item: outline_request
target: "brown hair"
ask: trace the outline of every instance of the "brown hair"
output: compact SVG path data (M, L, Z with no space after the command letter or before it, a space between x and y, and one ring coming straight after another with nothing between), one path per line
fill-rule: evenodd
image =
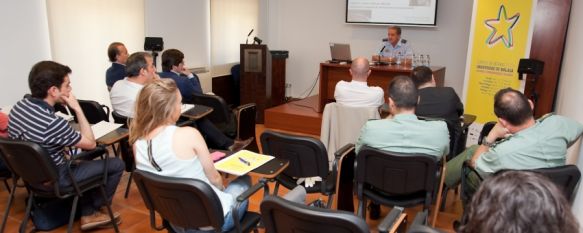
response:
M547 178L538 173L526 171L506 170L497 173L492 177L484 181L472 199L467 209L467 222L461 226L459 232L466 233L507 232L519 233L524 232L535 233L552 232L573 233L578 232L578 224L572 213L569 205L562 192Z
M134 119L130 122L129 131L129 141L131 145L139 139L145 136L153 130L158 127L165 124L171 123L172 119L171 118L175 111L174 107L178 99L176 94L178 90L175 82L171 79L160 79L145 85L138 95L135 105L135 110Z
M107 54L108 52L108 57L110 62L115 62L116 60L116 56L119 55L120 52L117 47L120 46L124 46L124 44L120 42L112 42L108 47Z

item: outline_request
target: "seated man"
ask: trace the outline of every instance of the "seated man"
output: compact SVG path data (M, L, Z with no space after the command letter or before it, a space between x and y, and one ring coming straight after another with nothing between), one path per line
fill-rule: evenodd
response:
M182 96L184 102L188 103L192 101L192 93L203 94L201 84L199 78L194 74L184 67L184 54L180 51L176 49L168 49L162 53L162 66L163 72L159 73L161 78L170 78L174 80Z
M112 87L117 81L122 80L126 77L125 64L127 60L128 56L128 52L124 44L118 42L114 42L109 45L107 53L109 59L112 63L111 67L107 69L106 74L106 85L110 91Z
M357 153L364 145L383 150L402 153L422 153L439 157L446 155L449 151L449 136L446 124L441 121L429 121L419 120L415 114L418 96L416 87L411 79L405 76L396 76L388 86L390 112L393 116L393 119L372 120L367 122L362 129L355 148Z
M127 59L126 70L128 77L115 83L110 93L110 96L113 109L118 113L129 118L133 118L136 99L138 94L144 85L158 78L153 63L153 59L150 54L143 52L136 52ZM201 132L215 145L221 149L225 149L233 151L239 150L250 144L252 139L248 139L243 141L235 141L227 137L221 132L207 119L204 118L196 122Z
M447 163L446 177L445 182L448 187L452 187L458 184L461 179L461 170L464 160L471 160L470 164L482 175L487 175L502 169L514 169L519 170L561 166L565 164L567 149L579 138L583 131L583 125L568 118L556 115L551 115L535 120L533 116L533 104L520 92L507 87L497 92L494 98L494 113L498 118L498 122L483 141L482 145L471 147ZM469 176L469 184L475 190L478 185L474 177ZM504 140L496 142L499 138Z
M416 115L435 118L441 118L451 122L459 122L459 117L464 113L464 107L454 89L450 87L437 87L431 69L425 66L420 66L413 69L411 77L413 81L418 89L419 101L415 111Z
M406 76L397 76L391 82L388 87L390 112L393 117L390 119L372 120L367 122L361 129L361 133L355 145L355 150L357 154L364 145L378 149L392 152L405 153L421 153L439 157L446 155L449 151L449 133L445 122L439 121L429 121L419 120L415 114L415 109L417 104L418 98L417 90L412 80ZM371 204L370 219L378 219L380 211L378 204Z
M368 59L360 57L353 60L349 71L352 77L352 81L348 82L341 80L336 85L334 95L336 102L347 106L356 107L380 107L384 102L384 93L381 87L369 87L367 83L368 76L371 74Z
M59 183L67 187L71 182L71 177L68 175L64 147L73 146L86 150L93 150L96 146L96 142L90 126L77 100L71 91L69 76L71 72L69 67L50 61L42 61L33 66L29 75L29 86L31 90L31 97L20 100L13 108L9 117L9 138L35 142L47 150L51 160L55 163L60 175ZM124 168L123 162L117 158L109 158L107 169L108 174L105 189L108 200L103 199L99 189L97 188L82 196L80 200L81 216L81 230L87 230L99 227L110 226L111 219L107 213L105 206L113 198ZM85 160L70 168L74 180L81 181L103 176L103 160ZM65 104L74 111L78 121L80 132L76 132L63 118L55 116L54 104ZM116 221L121 221L119 213L114 213Z

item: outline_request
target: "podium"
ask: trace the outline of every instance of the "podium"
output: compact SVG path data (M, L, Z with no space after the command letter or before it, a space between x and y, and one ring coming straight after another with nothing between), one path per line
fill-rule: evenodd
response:
M281 104L285 102L285 71L286 65L285 60L288 56L287 51L269 51L267 45L241 44L240 49L241 74L240 75L240 104L255 103L257 108L257 116L256 123L264 123L264 109Z

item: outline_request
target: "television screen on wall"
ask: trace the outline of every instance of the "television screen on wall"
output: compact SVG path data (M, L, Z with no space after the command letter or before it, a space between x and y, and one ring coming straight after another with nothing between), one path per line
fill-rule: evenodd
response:
M416 26L425 26L429 27L436 26L437 0L346 0L346 13L345 22L352 24L370 24Z

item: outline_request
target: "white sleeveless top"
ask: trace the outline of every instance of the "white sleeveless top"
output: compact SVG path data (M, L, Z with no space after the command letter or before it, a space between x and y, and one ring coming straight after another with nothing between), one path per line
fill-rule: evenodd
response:
M221 191L211 184L205 174L202 166L197 156L191 159L184 160L177 157L172 147L173 143L174 133L177 127L175 126L167 126L157 135L152 140L152 154L155 161L162 170L163 171L157 171L148 160L148 149L147 140L141 139L137 140L135 144L136 152L135 158L137 169L168 177L191 178L201 180L210 185L220 199L225 217L229 213L234 203L235 198L230 194Z

